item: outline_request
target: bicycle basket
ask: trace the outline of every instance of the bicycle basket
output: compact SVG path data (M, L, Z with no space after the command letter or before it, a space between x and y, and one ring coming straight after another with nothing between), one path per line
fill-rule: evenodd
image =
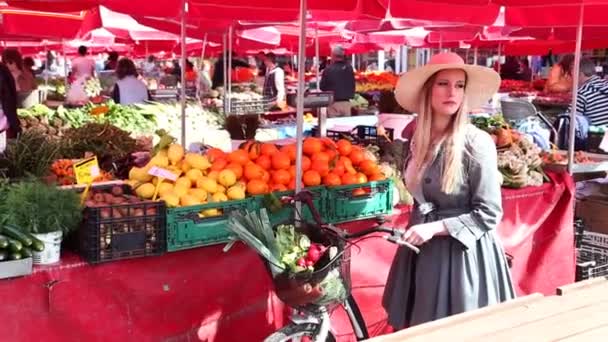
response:
M325 229L320 229L307 224L303 224L302 231L308 235L312 242L319 243L328 246L335 246L338 250L337 255L315 271L294 273L287 271L278 274L273 277L273 284L278 297L289 306L298 309L309 310L317 306L333 307L344 301L350 293L351 288L350 273L350 250L345 241L335 234Z

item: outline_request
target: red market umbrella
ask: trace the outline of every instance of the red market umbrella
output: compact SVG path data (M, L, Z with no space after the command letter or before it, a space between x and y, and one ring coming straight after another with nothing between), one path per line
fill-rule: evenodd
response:
M0 14L2 19L0 25L0 35L5 36L15 36L41 38L52 38L56 39L69 38L75 38L84 18L84 12L76 13L60 13L25 10L6 5L6 3L0 3Z

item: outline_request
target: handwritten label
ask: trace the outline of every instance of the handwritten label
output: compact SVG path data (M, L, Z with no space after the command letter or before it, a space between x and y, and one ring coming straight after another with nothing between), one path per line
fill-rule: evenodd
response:
M92 183L100 175L100 171L97 158L96 156L84 159L74 164L74 171L76 178L77 184L88 184Z
M178 178L176 174L169 170L153 166L148 172L148 174L159 178L167 179L172 181L176 181Z
M599 148L605 152L608 152L608 131L606 132L605 132L602 140L600 144L599 143Z

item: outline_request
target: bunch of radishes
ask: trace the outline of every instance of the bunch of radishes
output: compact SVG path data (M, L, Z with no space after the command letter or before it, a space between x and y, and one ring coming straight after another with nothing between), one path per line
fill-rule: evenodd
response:
M296 261L296 265L300 267L305 268L313 269L315 264L319 261L327 249L327 247L317 243L311 243L306 255L300 258Z

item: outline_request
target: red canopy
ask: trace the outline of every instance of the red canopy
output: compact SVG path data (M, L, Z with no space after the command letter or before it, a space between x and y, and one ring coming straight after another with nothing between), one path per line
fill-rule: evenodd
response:
M52 39L73 38L75 37L82 23L84 16L84 12L80 13L59 13L25 10L9 6L0 2L0 14L2 19L0 26L0 34L6 41L10 37L27 37Z

